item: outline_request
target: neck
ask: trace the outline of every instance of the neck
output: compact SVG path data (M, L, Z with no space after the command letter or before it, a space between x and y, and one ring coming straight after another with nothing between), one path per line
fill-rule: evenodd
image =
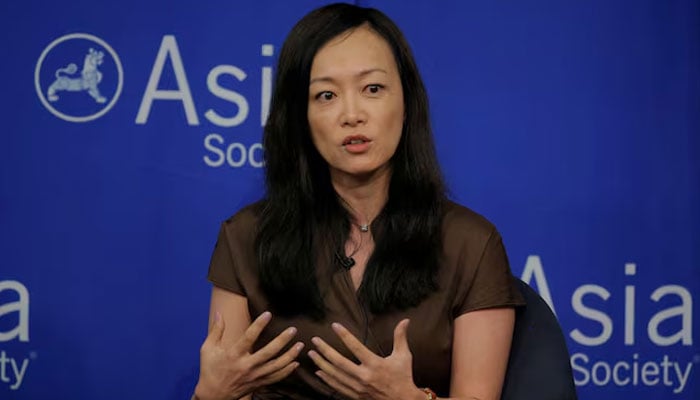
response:
M391 175L391 169L387 166L371 173L364 175L354 175L345 173L331 169L331 180L334 188L338 194L344 201L355 222L358 226L368 224L372 222L380 212L386 203L388 196L388 192Z

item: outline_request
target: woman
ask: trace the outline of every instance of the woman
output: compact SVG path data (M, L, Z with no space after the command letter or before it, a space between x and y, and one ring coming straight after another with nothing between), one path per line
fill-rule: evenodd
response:
M508 356L514 321L514 306L521 304L498 231L483 217L446 199L432 141L426 93L407 43L394 23L379 11L337 3L311 12L292 29L281 50L270 114L265 133L267 195L264 200L245 208L223 224L210 266L209 278L213 283L210 332L201 349L201 371L194 397L202 400L250 397L262 399L283 398L421 399L443 397L486 400L499 398Z

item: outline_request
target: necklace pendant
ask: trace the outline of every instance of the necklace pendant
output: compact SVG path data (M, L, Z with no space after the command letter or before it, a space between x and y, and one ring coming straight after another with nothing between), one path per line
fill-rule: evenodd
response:
M368 232L369 230L369 224L360 224L359 227L361 232Z

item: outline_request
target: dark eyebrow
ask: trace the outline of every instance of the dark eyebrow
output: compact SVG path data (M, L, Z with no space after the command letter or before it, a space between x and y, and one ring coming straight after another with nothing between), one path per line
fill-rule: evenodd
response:
M385 70L381 68L370 68L372 69L363 70L356 74L356 77L359 78L363 77L372 73L379 72L386 74L388 74L389 73ZM321 77L317 77L310 80L309 85L310 85L317 82L328 82L333 83L335 80L331 77L327 77L323 76Z

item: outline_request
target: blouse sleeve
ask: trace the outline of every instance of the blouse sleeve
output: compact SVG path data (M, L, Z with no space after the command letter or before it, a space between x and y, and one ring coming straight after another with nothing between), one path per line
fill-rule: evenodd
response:
M472 311L481 309L503 307L510 307L524 304L524 301L516 285L515 279L512 275L503 243L500 235L494 228L487 240L474 269L466 268L474 273L463 275L458 292L456 310L456 316Z
M219 287L243 296L248 296L245 289L238 274L237 267L232 249L236 247L236 243L232 241L231 233L227 229L227 223L223 223L221 227L211 259L208 272L208 280Z

